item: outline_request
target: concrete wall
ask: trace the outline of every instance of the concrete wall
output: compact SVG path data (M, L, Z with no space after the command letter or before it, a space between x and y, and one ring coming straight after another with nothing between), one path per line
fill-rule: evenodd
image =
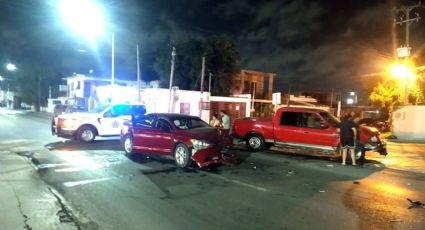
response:
M186 90L172 89L172 106L171 113L181 113L181 104L184 103L189 105L189 115L200 116L204 121L209 122L209 110L203 110L200 112L199 104L200 106L201 97L203 102L208 102L208 93L202 93L202 94L198 91L190 91ZM170 104L169 103L169 90L160 88L153 88L151 89L143 89L141 93L142 102L147 106L148 113L168 113Z
M393 134L400 139L413 140L425 140L425 106L404 106L394 111L392 116L393 128Z

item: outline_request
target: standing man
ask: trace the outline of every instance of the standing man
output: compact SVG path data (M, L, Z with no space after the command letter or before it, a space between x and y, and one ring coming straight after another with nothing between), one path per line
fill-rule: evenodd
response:
M346 165L346 159L348 152L349 150L350 152L353 166L354 165L356 165L355 158L355 140L357 132L356 129L356 124L350 119L350 115L346 114L343 118L341 122L338 127L340 130L340 141L342 149L342 165Z
M222 126L223 130L227 133L229 133L230 127L230 119L226 112L224 111L226 110L221 110L220 113L222 122Z

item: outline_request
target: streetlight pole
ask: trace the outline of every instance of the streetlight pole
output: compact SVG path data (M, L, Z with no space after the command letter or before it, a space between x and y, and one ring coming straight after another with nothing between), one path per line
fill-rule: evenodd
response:
M114 55L115 45L114 32L112 32L111 39L112 39L111 43L112 41L111 54L111 84L113 87L115 79L114 71L115 73L114 60Z
M172 51L171 68L170 74L169 91L169 110L168 108L169 113L173 112L173 108L174 100L172 98L172 85L174 73L175 60L176 52L175 47L173 47Z

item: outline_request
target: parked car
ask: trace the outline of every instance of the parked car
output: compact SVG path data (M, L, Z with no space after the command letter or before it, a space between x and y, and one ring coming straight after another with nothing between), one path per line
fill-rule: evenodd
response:
M61 114L54 118L51 129L52 129L52 134L55 135L66 138L74 138L86 142L90 142L94 140L96 136L119 136L120 134L121 128L124 122L131 120L132 114L135 110L139 114L143 114L147 111L145 105L133 104L111 104L99 106L91 112L74 112Z
M317 155L334 156L339 156L340 150L340 142L338 130L339 119L333 116L326 111L317 109L284 107L277 110L273 119L262 119L252 118L236 119L232 125L231 134L235 137L246 141L246 145L250 150L257 151L261 150L266 147L274 146L289 148L298 152L305 152ZM360 161L364 159L366 151L373 151L378 152L383 155L387 155L386 144L380 137L379 131L374 128L366 126L359 126L355 153L356 159Z
M222 153L223 149L231 143L228 135L216 128L210 126L198 117L179 114L152 113L145 115L133 117L132 121L126 122L121 131L121 141L124 151L129 154L134 153L154 154L159 155L171 156L178 167L187 167L191 165L193 161L200 167L204 167L216 163L220 163L227 159L233 158L233 155L226 153Z

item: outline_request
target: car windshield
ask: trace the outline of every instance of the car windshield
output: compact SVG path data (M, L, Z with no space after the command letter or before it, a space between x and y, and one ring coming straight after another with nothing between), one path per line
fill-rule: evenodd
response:
M208 124L199 118L197 117L173 117L169 120L179 129L184 130L188 130L198 128L206 127L210 127Z
M340 120L336 117L326 112L323 112L319 113L323 118L324 119L332 125L337 127L340 122Z

